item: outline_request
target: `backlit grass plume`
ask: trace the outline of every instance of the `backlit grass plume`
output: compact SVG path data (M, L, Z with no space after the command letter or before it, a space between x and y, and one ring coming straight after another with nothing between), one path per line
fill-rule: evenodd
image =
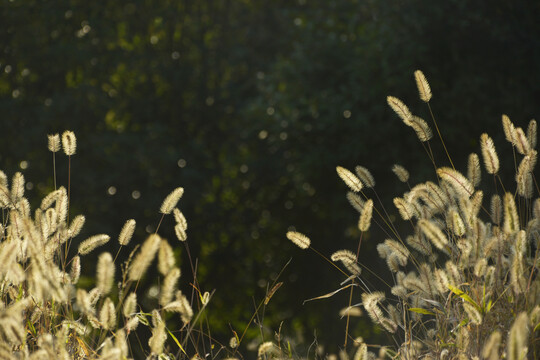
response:
M330 255L332 260L341 262L349 271L339 289L324 298L350 287L348 307L360 303L372 321L389 334L394 347L385 350L390 359L540 359L540 278L538 274L540 254L540 195L534 170L537 162L536 137L536 121L532 120L525 131L512 123L508 116L502 115L502 126L508 145L498 145L499 151L510 151L515 159L515 164L508 164L507 169L515 169L515 183L504 185L500 173L504 168L500 163L493 139L486 132L479 136L479 149L489 181L483 185L479 155L470 153L466 171L456 168L444 144L446 159L441 163L429 143L432 139L429 127L396 97L388 96L387 103L404 123L415 130L435 171L437 182L429 181L408 187L409 173L397 164L391 169L406 186L403 194L393 198L394 214L380 203L369 200L362 186L370 184L369 171L361 166L357 168L357 176L338 166L338 176L357 194L349 192L347 198L353 207L361 214L359 224L362 236L353 251L339 250ZM360 249L364 233L369 231L367 215L375 217L375 223L391 237L379 242L377 250L392 274L394 282L388 289L374 289L360 272L350 271L352 267L360 267L363 253ZM427 103L427 111L439 131L429 103L432 97L431 89L422 71L414 73L421 101ZM375 346L351 351L355 358L376 359ZM347 315L344 349L349 339L357 338L350 325L351 316ZM396 226L394 213L406 221L404 227ZM348 358L344 351L340 356Z
M10 183L4 172L0 171L0 205L4 220L0 227L0 359L52 360L113 359L125 360L134 358L165 359L181 358L188 348L197 356L201 342L190 337L201 308L193 308L194 302L204 307L209 306L209 294L201 300L190 300L177 289L181 271L176 266L173 250L158 234L151 234L144 242L134 238L135 220L127 220L120 233L118 244L109 244L110 235L98 234L81 241L76 237L84 227L85 216L74 214L69 221L69 187L60 186L46 195L40 203L40 207L33 212L25 195L26 182L22 173L14 173ZM158 293L153 302L145 296L137 297L137 289L150 268L158 250L160 251L158 268L160 272L152 269L152 274L160 274L149 280L155 283ZM70 156L76 153L76 139L73 132L67 130L61 137L57 134L48 136L48 149L54 153L59 151L61 142L65 153ZM176 206L183 192L183 188L176 188L165 200L160 210L164 213L175 211L176 222L185 230L188 222ZM145 346L137 348L131 345L141 344L139 335L135 333L140 325L149 327L152 334ZM132 241L137 243L125 262L118 256L120 247L126 247ZM177 322L164 310L176 302L179 314ZM119 248L115 258L108 251L96 254L105 244ZM81 276L87 273L91 263L96 263L95 277ZM137 303L141 297L146 299L144 305ZM72 244L75 251L69 251Z

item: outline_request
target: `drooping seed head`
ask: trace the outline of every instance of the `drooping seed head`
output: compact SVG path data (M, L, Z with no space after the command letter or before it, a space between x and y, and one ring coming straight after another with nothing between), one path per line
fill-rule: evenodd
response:
M349 191L346 196L349 202L357 211L361 213L365 203L363 199L358 195L355 193L351 191Z
M394 164L392 168L392 170L396 176L397 176L400 181L405 183L408 181L409 177L409 173L403 166L396 164Z
M359 192L362 188L363 187L362 183L358 178L357 176L347 169L337 165L336 170L338 175L344 182L349 188L355 192Z
M296 245L302 249L306 249L310 247L311 241L307 236L301 233L294 231L290 231L286 233L286 237Z
M173 213L176 223L180 225L185 230L183 231L187 230L187 221L184 215L178 208L174 208Z
M397 98L392 96L388 96L387 98L387 102L388 104L397 115L403 120L405 124L409 125L412 117L412 114L408 108L401 100Z
M87 239L80 244L78 248L78 253L81 255L85 255L89 253L98 247L103 245L109 241L110 238L111 237L105 234L98 234L100 235L95 235Z
M356 174L364 186L368 188L373 188L375 185L375 181L371 173L367 168L360 166L356 166L355 169Z
M418 138L421 142L425 142L431 139L433 135L433 133L426 121L419 117L413 115L410 120L410 124L407 124L415 131Z
M442 167L437 170L437 174L441 179L445 180L462 196L471 196L474 191L474 188L472 184L467 178L457 171L447 167Z

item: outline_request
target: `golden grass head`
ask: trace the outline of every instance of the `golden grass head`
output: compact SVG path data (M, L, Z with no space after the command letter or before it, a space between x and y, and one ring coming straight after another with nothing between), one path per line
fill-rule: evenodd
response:
M98 234L100 235L95 235L87 239L80 244L78 248L78 253L81 255L86 255L98 247L103 245L107 243L110 239L110 236L105 234Z
M145 273L153 259L154 259L155 255L159 248L160 243L162 240L160 236L156 234L151 234L143 244L139 252L132 262L128 272L128 276L129 280L134 281L140 280Z
M162 204L160 208L160 212L164 214L170 214L176 206L178 202L182 196L184 192L184 190L182 187L178 187L172 191L165 199Z
M311 241L307 236L301 233L294 231L291 231L287 232L286 237L296 245L302 249L306 249L310 247Z
M409 173L403 166L396 164L394 164L392 168L392 170L401 182L406 183L409 179Z
M499 169L499 159L492 139L487 133L483 133L480 138L481 149L483 157L486 170L489 174L496 174Z
M64 152L67 156L75 155L77 146L75 134L71 131L65 131L62 135L62 144Z
M362 187L363 187L362 183L358 177L353 173L347 169L343 167L337 165L336 170L337 174L352 191L357 192L361 191Z
M127 246L130 241L132 237L135 230L136 222L134 219L131 219L126 221L122 229L121 230L118 241L121 246Z
M424 74L421 70L415 70L414 75L420 98L421 100L425 102L429 102L432 97L432 92L429 84Z
M52 135L48 135L48 150L54 153L58 152L60 149L60 138L59 134L56 134Z
M355 169L356 174L361 181L364 186L368 188L372 188L375 186L375 182L374 178L371 173L367 168L360 166L356 166Z
M413 115L412 114L408 108L401 100L397 98L392 96L388 96L387 98L387 102L388 104L397 115L402 119L405 124L410 125L411 120Z

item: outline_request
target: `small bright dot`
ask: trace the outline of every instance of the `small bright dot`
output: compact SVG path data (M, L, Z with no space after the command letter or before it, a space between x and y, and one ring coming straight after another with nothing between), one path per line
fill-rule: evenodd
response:
M242 173L246 173L248 170L249 169L247 165L246 164L242 164L240 167L240 172Z
M83 33L86 34L91 30L91 27L88 25L84 25L82 28Z
M275 113L275 109L272 107L268 107L266 111L268 115L273 115Z
M17 89L16 89L12 91L12 97L14 98L18 98L20 94L20 91Z
M107 191L108 194L112 196L113 195L115 195L117 191L116 187L112 186L110 186Z
M157 286L151 286L147 293L150 298L157 298L157 297L159 293L159 287Z
M136 191L133 191L131 195L133 199L137 200L138 199L140 198L141 194L139 191L135 190Z
M32 190L34 188L34 184L31 182L27 182L26 185L26 189L28 190Z
M301 26L303 21L301 20L303 19L297 18L294 19L294 24L297 26Z
M183 168L185 167L187 163L186 160L182 159L179 159L177 163L178 167Z
M180 53L178 51L174 51L173 53L172 51L171 58L174 60L176 60L180 58Z
M147 225L145 229L145 230L148 234L153 233L154 229L151 225Z
M52 99L49 98L45 99L44 104L44 105L48 107L52 105Z
M12 66L10 65L6 65L4 70L6 74L7 73L10 73L12 70Z
M259 139L263 140L268 137L268 132L265 130L261 130L258 135Z
M150 38L150 43L153 45L157 44L159 40L158 36L154 35L153 34Z
M207 97L205 101L206 105L209 106L213 105L215 100L214 99L214 98L210 96L211 97Z
M343 113L343 117L347 119L351 117L352 113L351 115L351 111L347 110L346 109Z
M264 79L265 75L264 72L257 72L256 77L257 75L257 79L261 80Z
M26 161L21 161L19 165L21 169L27 169L28 167L28 162Z
M279 136L281 140L286 140L288 136L289 135L285 132L281 132Z
M24 77L28 76L30 74L30 70L26 68L22 70L21 75Z

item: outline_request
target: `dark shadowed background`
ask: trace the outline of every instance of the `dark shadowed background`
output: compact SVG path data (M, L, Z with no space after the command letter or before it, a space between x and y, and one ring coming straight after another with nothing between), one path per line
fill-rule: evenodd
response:
M413 182L435 179L434 172L414 134L386 105L386 95L398 96L418 115L429 120L429 111L418 98L412 72L422 68L434 92L432 107L458 170L465 170L468 153L478 150L479 135L487 130L502 147L501 114L506 113L520 127L539 114L540 84L540 2L526 0L478 2L461 0L427 1L328 0L80 1L0 0L0 168L10 176L21 170L28 182L26 191L35 206L53 187L52 155L47 150L47 134L74 130L79 144L71 165L71 214L86 214L87 224L74 243L96 233L109 233L114 240L128 218L137 220L137 230L130 249L155 230L160 218L159 207L166 194L179 185L187 190L179 205L188 220L188 240L192 256L198 260L198 278L203 291L216 291L207 313L213 336L226 343L233 331L242 332L269 285L292 257L279 280L284 283L265 308L263 322L269 341L277 330L303 344L297 350L303 356L314 339L333 352L343 344L345 323L337 314L347 304L348 294L302 304L304 300L338 289L343 276L311 251L301 251L284 237L293 227L311 237L314 248L328 255L341 248L357 248L357 212L346 202L346 187L337 176L334 167L364 165L375 175L377 192L394 217L398 216L390 200L407 190L389 170L395 162L409 169ZM362 246L360 261L379 274L388 274L374 247L386 237L374 227ZM192 277L184 247L175 239L172 217L166 217L159 232L175 246L183 272L180 287L189 292ZM391 343L391 339L377 333L367 318L353 319L351 333L373 343ZM57 156L58 183L67 186L67 157ZM90 287L94 270L91 256L82 265ZM389 294L390 290L365 271L365 281ZM440 165L448 164L438 140L432 142ZM156 283L157 271L140 284L144 288ZM261 340L257 326L251 326L248 338Z

